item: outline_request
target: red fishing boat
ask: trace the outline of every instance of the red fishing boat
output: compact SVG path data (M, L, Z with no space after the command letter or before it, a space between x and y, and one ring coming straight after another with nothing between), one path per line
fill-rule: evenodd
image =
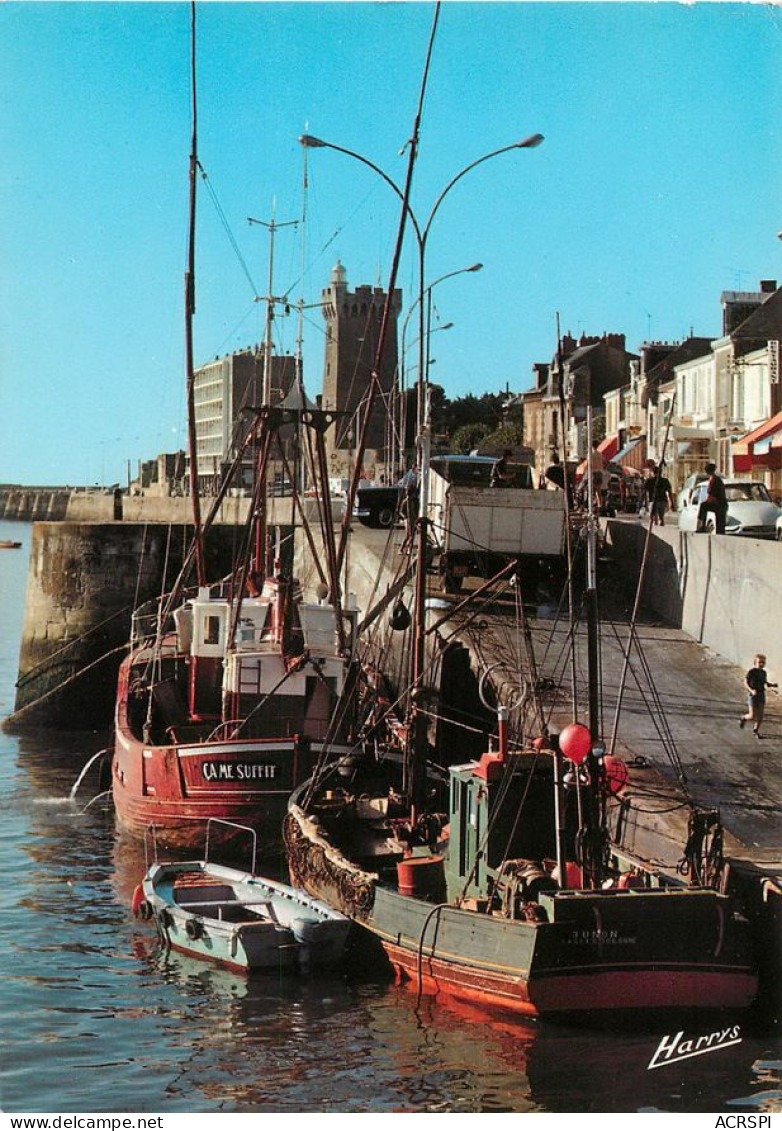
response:
M340 612L332 603L305 603L296 582L278 575L267 579L258 596L228 596L229 582L186 595L170 615L168 631L148 633L150 625L159 619L158 610L141 610L134 616L132 649L119 674L113 766L113 797L119 825L139 837L153 824L159 838L172 847L188 848L203 841L205 820L216 817L253 825L264 847L278 843L286 801L292 789L311 774L316 755L328 739L334 754L346 753L349 747L339 744L350 720L339 726L331 722L348 676L351 638L356 612Z

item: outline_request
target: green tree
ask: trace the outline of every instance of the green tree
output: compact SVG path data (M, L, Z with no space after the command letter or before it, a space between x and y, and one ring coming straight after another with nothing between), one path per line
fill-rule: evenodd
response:
M445 425L452 435L459 427L470 424L486 424L491 429L496 428L502 420L502 406L507 398L505 393L485 393L478 397L471 394L446 403L444 407Z
M523 428L521 424L513 423L500 426L486 435L481 442L480 446L485 452L494 451L500 452L507 448L523 446Z
M480 444L491 431L490 425L482 423L464 424L453 432L450 439L450 449L453 454L468 454Z

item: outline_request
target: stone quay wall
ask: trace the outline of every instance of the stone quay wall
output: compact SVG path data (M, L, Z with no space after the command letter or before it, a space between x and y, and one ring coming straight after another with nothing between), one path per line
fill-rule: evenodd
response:
M0 488L0 519L14 521L53 521L65 519L72 492L69 488L46 487L36 488L5 486Z
M128 640L132 610L140 604L157 597L174 582L192 537L192 526L165 524L41 522L33 525L15 707L11 723L90 728L108 726L112 717L118 669ZM212 579L228 574L242 530L233 526L215 527L207 541L207 572Z
M0 520L35 522L42 521L63 521L79 523L110 523L117 521L136 523L192 523L192 506L189 498L147 495L137 496L111 492L60 487L21 487L0 485ZM247 496L235 497L229 495L222 502L215 523L231 525L244 524L248 517L250 500ZM267 502L270 523L288 521L290 514L290 498L270 498ZM207 497L201 500L202 515L206 517L212 501ZM306 505L314 515L314 506L307 501Z

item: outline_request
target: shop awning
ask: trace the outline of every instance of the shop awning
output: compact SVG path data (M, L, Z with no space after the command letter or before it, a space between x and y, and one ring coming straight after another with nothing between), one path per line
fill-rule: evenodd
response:
M642 435L633 439L614 456L613 462L625 466L636 468L640 470L646 457L646 436Z
M605 461L609 461L613 460L618 448L618 434L614 434L605 438L598 446L598 450L603 456Z
M770 450L775 439L782 431L782 412L779 412L753 430L737 440L731 445L733 472L749 472L756 461L756 457L767 455Z

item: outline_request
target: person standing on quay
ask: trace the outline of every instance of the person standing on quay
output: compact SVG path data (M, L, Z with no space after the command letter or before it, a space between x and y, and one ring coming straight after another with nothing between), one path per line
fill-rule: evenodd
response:
M490 484L491 487L507 487L513 484L515 477L515 471L511 469L510 464L513 454L511 449L505 449L502 456L496 460L491 469Z
M760 653L754 656L753 667L748 670L745 677L745 685L747 692L748 713L740 718L739 722L742 730L746 722L753 721L753 733L760 739L760 727L763 721L765 706L765 687L777 688L777 684L769 682L765 668L766 657Z
M561 462L558 453L554 452L551 457L551 463L544 473L544 481L548 481L558 488L564 490L565 486L565 469Z
M714 463L708 463L704 469L709 476L706 497L700 505L698 512L696 532L706 532L706 515L712 512L715 516L715 526L717 534L725 534L725 529L728 507L724 483Z

